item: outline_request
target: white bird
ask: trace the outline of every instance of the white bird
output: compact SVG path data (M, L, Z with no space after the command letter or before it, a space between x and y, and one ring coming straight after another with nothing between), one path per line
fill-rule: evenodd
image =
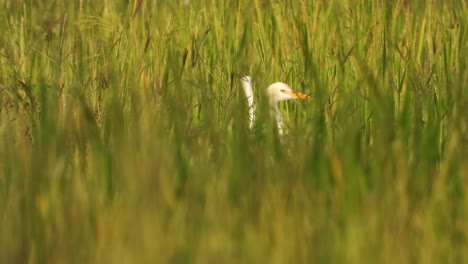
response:
M266 93L269 99L270 115L276 119L279 134L281 137L284 133L285 127L282 116L279 110L278 106L278 102L293 99L311 100L311 96L304 94L295 91L290 87L286 84L281 82L277 82L272 84L266 89ZM241 79L244 92L247 98L249 107L249 118L250 116L249 128L252 129L256 118L255 114L256 108L254 102L252 87L252 79L250 76L246 76Z
M244 92L248 101L249 111L249 118L250 120L249 125L249 129L252 129L255 121L255 114L256 108L254 103L254 99L252 87L252 78L249 76L245 76L241 79Z

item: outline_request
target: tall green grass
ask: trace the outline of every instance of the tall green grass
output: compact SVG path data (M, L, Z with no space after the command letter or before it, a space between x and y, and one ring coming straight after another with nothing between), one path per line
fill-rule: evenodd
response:
M389 263L463 263L468 261L468 155L468 68L468 7L465 1L301 1L290 3L279 1L190 1L187 6L181 1L5 1L1 3L0 76L0 257L4 263ZM271 82L282 81L314 98L312 102L290 102L280 105L289 128L282 144L266 112L260 111L255 131L248 131L248 111L239 80L243 75L253 75L256 100L265 106L264 90Z

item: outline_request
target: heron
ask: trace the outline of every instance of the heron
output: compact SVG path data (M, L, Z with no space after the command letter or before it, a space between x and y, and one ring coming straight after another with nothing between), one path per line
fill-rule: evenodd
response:
M269 86L266 90L266 94L269 100L269 108L271 117L276 121L279 136L284 136L285 125L280 111L278 106L279 102L294 99L308 100L312 99L311 96L295 91L288 85L282 82L275 82ZM256 107L254 103L254 98L253 94L252 85L253 81L251 76L245 76L241 78L241 80L243 89L245 94L248 101L249 111L249 129L253 129L256 117Z

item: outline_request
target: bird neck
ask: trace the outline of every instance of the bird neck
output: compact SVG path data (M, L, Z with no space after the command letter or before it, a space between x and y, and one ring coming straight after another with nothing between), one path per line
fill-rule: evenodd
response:
M283 120L282 116L279 110L278 105L277 103L270 103L270 116L271 114L272 118L275 118L278 130L279 135L282 136L284 133L285 126Z
M255 111L256 111L254 103L254 99L253 95L252 86L251 82L242 80L242 84L243 88L245 94L248 101L249 111L249 129L253 130L252 129L255 121Z

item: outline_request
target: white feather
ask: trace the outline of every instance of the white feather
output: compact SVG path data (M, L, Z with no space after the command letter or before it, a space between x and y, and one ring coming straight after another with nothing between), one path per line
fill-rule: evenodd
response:
M248 101L249 111L249 118L250 120L249 125L249 129L252 129L255 121L255 112L256 108L254 104L254 99L252 85L252 79L250 76L246 76L241 79L244 92Z

